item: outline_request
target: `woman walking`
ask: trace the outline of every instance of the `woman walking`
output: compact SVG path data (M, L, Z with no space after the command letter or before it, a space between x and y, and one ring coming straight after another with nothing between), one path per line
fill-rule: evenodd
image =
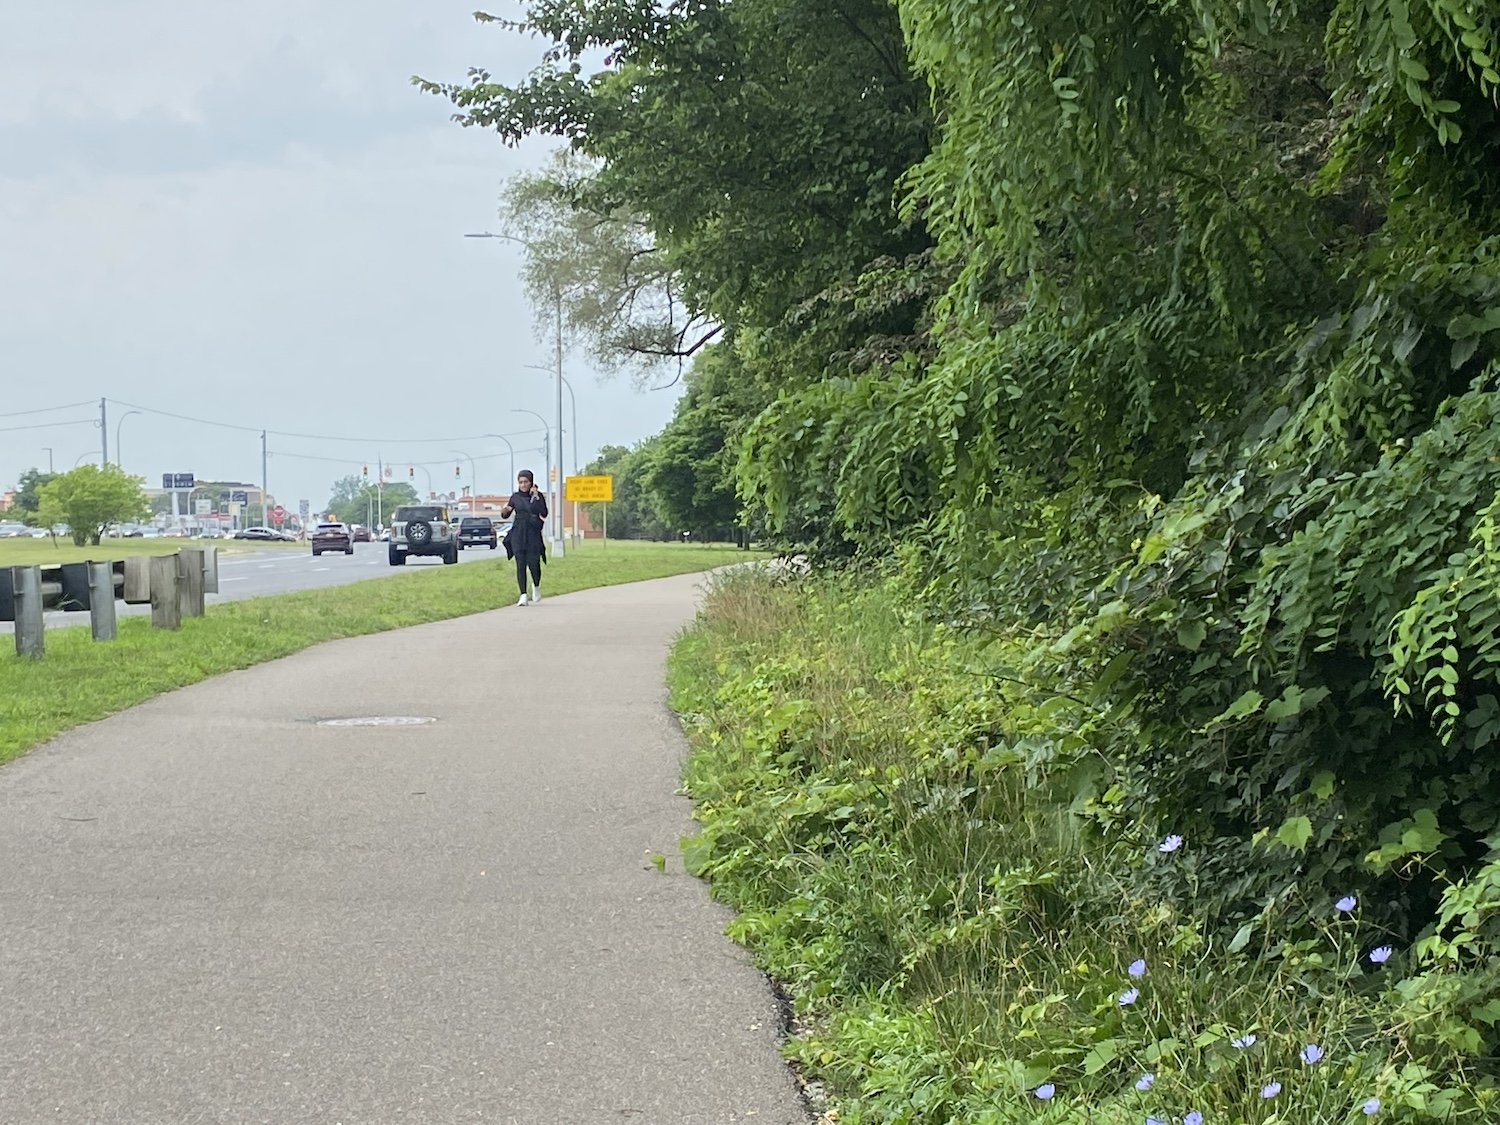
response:
M501 517L512 518L512 526L505 539L507 552L514 557L520 594L518 605L527 605L527 576L529 571L532 584L530 602L540 602L541 567L546 555L542 524L548 513L545 494L535 486L533 472L523 469L517 476L517 489L501 509Z

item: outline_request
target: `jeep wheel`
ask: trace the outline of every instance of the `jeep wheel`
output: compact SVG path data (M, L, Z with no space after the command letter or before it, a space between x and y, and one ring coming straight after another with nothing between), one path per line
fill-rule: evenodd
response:
M448 550L443 557L443 561L445 565L458 564L458 548L456 544L450 546Z
M407 524L406 535L408 542L415 548L426 546L433 538L433 530L430 524L424 520L415 520Z
M321 555L321 551L317 550L312 550L312 557L318 557Z
M396 566L404 565L407 556L393 547L388 551L389 565Z
M350 547L346 548L345 553L347 555L352 555L355 553L352 544Z

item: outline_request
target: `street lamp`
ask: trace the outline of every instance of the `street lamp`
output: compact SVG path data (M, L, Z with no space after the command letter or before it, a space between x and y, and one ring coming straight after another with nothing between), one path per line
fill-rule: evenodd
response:
M559 558L563 557L564 551L560 510L563 484L562 457L563 410L562 406L563 384L562 366L563 348L561 291L554 278L552 285L555 315L555 356L557 383L556 394L556 426L559 437L557 456L557 490L554 495L558 503L553 529L553 543L554 555ZM473 238L503 239L514 242L530 250L531 244L526 240L506 233L478 232L464 235ZM548 471L549 477L552 468L549 457Z
M123 462L121 440L121 429L124 419L132 415L144 413L139 410L129 410L120 416L117 421L116 450L116 463L123 471Z
M515 452L514 447L508 438L503 435L497 434L486 434L482 436L496 438L504 442L509 450L510 458L510 479L513 485L515 478L516 471L515 462Z
M575 474L581 474L581 466L578 455L578 438L576 398L570 381L563 377L560 371L556 374L568 392L571 408L572 432L574 458L573 465ZM578 501L572 502L573 518L572 524L575 540L580 535ZM561 463L564 442L560 434L559 447L559 475L565 484L566 476ZM528 369L552 373L550 369L536 365L526 365Z
M39 447L48 453L49 465L48 472L50 476L54 473L53 462L53 447Z
M552 526L552 540L555 557L562 557L562 543L559 492L554 490L552 494L554 503L549 503L549 516ZM543 427L544 437L544 458L550 471L552 457L550 445L551 431L547 420L538 412L524 408L514 408L515 412L526 413L537 418Z
M462 451L451 450L451 452L469 461L471 468L471 514L477 514L478 508L477 472L473 458Z
M93 453L92 450L80 455L75 461L74 469L79 466L83 459L92 457Z

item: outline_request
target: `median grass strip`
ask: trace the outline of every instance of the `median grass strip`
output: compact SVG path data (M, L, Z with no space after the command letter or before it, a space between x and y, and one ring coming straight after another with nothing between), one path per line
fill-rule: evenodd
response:
M186 620L178 633L152 629L145 617L121 617L115 642L93 643L86 627L49 630L46 658L35 661L0 655L0 762L5 762L68 728L100 718L161 693L225 672L285 656L317 643L462 616L512 604L516 597L513 565L500 553L494 561L408 571L337 587L225 603L210 607L204 618ZM746 559L747 553L727 546L612 542L605 546L591 542L547 566L543 586L549 596L591 588L705 570Z

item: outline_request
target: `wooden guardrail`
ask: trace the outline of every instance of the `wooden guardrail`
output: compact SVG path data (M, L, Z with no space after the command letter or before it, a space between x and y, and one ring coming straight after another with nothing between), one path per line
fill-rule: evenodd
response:
M17 655L40 658L44 653L44 615L46 610L89 611L92 637L98 641L116 637L116 600L131 604L151 604L153 626L171 629L180 628L181 618L203 615L206 593L218 593L218 548L185 548L171 555L129 557L124 560L0 568L0 621L14 621Z

